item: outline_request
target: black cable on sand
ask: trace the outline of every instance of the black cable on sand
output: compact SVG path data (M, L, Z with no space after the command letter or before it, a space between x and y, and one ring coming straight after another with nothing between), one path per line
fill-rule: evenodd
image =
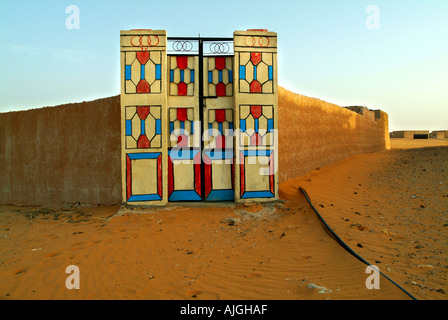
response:
M377 271L383 276L414 300L418 300L416 298L403 288L391 279L385 275L379 270L377 269L358 254L345 243L330 227L319 213L312 203L306 190L301 187L298 188L302 193L322 224L323 224L324 228L329 235L342 247L348 252L356 258L365 264L371 267Z

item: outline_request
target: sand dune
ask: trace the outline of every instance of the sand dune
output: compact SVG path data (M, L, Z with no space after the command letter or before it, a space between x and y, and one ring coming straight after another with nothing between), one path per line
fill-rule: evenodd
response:
M395 150L355 156L337 164L317 170L295 180L294 184L301 185L308 191L320 212L341 238L367 260L375 264L386 274L400 284L418 299L447 299L448 283L447 279L448 211L448 147L427 147L420 149L411 149ZM421 141L417 141L416 145L421 145Z
M396 150L353 156L335 165L320 169L280 185L281 202L269 204L174 207L159 209L132 210L119 207L78 208L62 211L7 206L0 207L0 299L292 299L410 299L407 295L381 276L379 290L366 288L366 266L339 246L325 231L298 188L302 186L308 191L314 204L341 238L367 260L378 265L382 271L419 299L446 299L447 205L448 200L447 173L448 147L427 149ZM64 269L69 265L77 265L80 270L80 289L68 290L65 285L67 275Z
M406 298L392 286L384 284L382 291L370 291L365 288L365 267L342 249L325 233L302 197L297 196L298 200L292 205L208 208L175 208L140 214L126 212L107 221L89 221L74 223L64 223L64 219L57 220L37 218L30 225L21 214L3 212L2 216L8 229L2 243L1 294L3 298L16 299L287 299L366 298ZM65 285L65 267L74 263L80 268L81 290L66 290ZM319 294L317 290L306 288L310 283L330 289L331 293ZM102 217L93 209L84 210L93 214L89 219ZM103 208L113 213L118 208Z

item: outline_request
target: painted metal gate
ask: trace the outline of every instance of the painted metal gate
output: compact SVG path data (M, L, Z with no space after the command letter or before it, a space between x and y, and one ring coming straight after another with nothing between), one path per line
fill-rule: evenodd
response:
M197 38L168 38L169 94L167 103L169 119L170 142L168 152L168 201L234 201L234 172L233 131L234 124L233 117L234 112L233 89L233 38Z
M189 201L262 201L278 199L277 144L275 132L277 128L277 34L266 30L235 31L232 38L212 38L194 37L168 38L165 30L138 30L120 31L121 56L121 114L122 194L124 203L135 205L163 205L168 202Z

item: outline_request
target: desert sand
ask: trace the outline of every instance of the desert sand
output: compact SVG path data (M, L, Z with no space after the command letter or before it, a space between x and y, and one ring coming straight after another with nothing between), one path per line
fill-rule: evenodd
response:
M422 148L434 146L448 146L448 139L420 139L422 140L417 139L395 138L391 138L391 148L394 149L403 149Z
M77 207L52 210L43 208L2 206L0 210L0 299L264 299L269 300L324 299L411 299L407 295L384 277L380 277L380 289L367 289L365 283L368 276L365 265L338 245L326 232L298 188L305 188L314 205L330 226L351 248L418 299L447 299L448 243L448 146L432 146L425 148L403 149L392 140L392 150L356 155L330 166L316 169L305 175L280 184L281 202L245 205L205 204L169 206L165 208L137 209L124 208L120 206L87 208ZM80 289L68 290L65 285L67 265L77 265L80 271Z

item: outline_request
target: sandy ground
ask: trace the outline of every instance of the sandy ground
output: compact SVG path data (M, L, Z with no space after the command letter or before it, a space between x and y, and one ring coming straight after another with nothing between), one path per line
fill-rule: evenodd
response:
M391 148L394 149L400 149L421 148L435 146L448 146L448 139L417 139L395 138L391 138Z
M294 184L301 185L311 196L313 202L327 222L344 241L367 261L378 266L381 271L398 283L418 299L448 299L448 148L443 140L439 140L439 147L436 141L426 140L427 146L423 144L422 140L392 139L391 144L392 150L355 156L336 164L316 170L302 177L294 179ZM417 148L411 149L412 145Z
M405 150L399 149L354 156L334 165L316 170L306 175L280 184L281 202L267 204L175 207L159 209L132 210L119 207L74 208L56 211L39 208L0 207L0 299L304 299L410 299L407 295L382 276L379 289L366 289L366 266L339 246L325 231L298 188L302 186L309 194L313 203L329 224L349 246L412 294L419 299L447 299L448 179L448 147L431 147ZM77 265L80 271L80 289L68 290L65 285L67 265Z

